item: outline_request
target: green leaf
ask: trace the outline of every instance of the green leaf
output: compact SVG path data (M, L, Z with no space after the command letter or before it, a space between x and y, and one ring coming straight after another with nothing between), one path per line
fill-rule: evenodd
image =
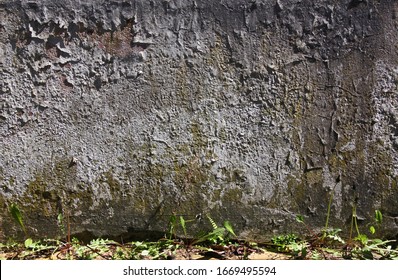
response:
M216 230L218 227L214 220L210 217L211 216L207 214L207 217L211 224L213 228L213 230Z
M170 234L169 238L172 239L175 234L176 220L177 222L176 218L177 219L175 215L173 215L170 217L169 224L169 236Z
M170 218L169 223L173 225L175 225L176 221L176 216L174 215L173 214Z
M369 230L371 234L375 234L376 230L375 230L374 226L370 226Z
M9 209L10 212L15 221L18 223L26 235L26 230L24 225L22 216L21 212L16 204L12 203Z
M27 238L29 239L26 239L24 243L26 249L27 248L32 248L33 240L31 238Z
M143 250L141 253L142 256L148 256L150 254L149 250Z
M336 235L328 235L329 238L335 241L337 241L343 244L345 244L345 242L340 236Z
M209 241L213 243L217 242L217 240L223 240L223 237L225 230L224 228L218 228L216 229L215 229L209 233L205 234L201 236L196 240L192 242L192 245L199 243L206 242L204 241Z
M377 210L375 210L375 219L378 224L381 224L383 219L383 217L381 211Z
M184 218L182 217L184 216L180 216L180 223L183 230L185 236L187 235L186 228L186 223Z
M232 226L229 221L224 221L224 228L235 237L236 237L236 234L235 234Z
M297 215L296 217L296 221L300 223L304 223L304 217L301 215Z
M63 223L63 217L62 213L59 213L57 217L58 225L62 225Z
M356 240L360 242L361 242L362 245L367 245L368 243L368 238L367 236L363 234L359 234L354 240Z

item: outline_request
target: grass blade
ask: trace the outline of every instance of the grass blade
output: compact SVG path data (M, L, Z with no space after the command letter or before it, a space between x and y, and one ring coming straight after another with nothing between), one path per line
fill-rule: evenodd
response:
M180 223L184 233L184 237L185 236L187 235L186 230L186 223L184 218L182 217L184 216L180 216Z
M236 237L236 234L235 234L232 226L229 221L224 221L224 228L235 237Z
M381 211L377 210L375 210L375 219L378 224L381 224L383 219L383 217Z
M20 210L16 204L12 203L9 209L10 212L15 221L18 223L26 235L26 230L23 221L22 215Z

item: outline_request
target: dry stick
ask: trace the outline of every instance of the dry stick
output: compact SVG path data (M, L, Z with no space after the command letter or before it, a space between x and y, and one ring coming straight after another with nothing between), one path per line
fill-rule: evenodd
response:
M109 256L106 256L100 253L98 249L96 249L92 248L88 245L85 246L90 249L92 251L97 254L101 257L107 260L111 259L110 258Z

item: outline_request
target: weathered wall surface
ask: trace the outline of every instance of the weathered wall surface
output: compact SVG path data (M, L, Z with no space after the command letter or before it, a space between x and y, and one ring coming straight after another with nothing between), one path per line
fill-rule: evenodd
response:
M324 224L329 196L333 194L331 225L341 228L349 226L354 204L363 225L371 221L375 209L380 209L384 215L384 234L396 235L398 231L398 55L397 48L398 2L391 0L344 0L340 1L284 0L224 1L198 0L62 1L54 0L4 1L0 3L0 206L1 239L23 235L6 210L12 202L22 209L29 234L35 236L56 236L60 232L56 218L59 213L70 215L72 231L114 236L140 231L165 231L170 214L184 214L187 219L208 213L216 221L230 220L241 237L266 237L276 233L303 229L293 221L297 214L305 215L307 222L316 227ZM206 218L190 223L192 232L206 225Z

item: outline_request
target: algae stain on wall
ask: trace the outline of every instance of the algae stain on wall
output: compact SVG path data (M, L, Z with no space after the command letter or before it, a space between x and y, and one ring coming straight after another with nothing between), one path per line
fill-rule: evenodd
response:
M275 10L273 1L263 1L251 12L238 1L219 3L203 0L192 3L181 1L156 6L150 1L93 1L87 4L69 0L60 14L51 1L15 2L15 6L2 5L5 22L0 40L4 55L0 58L1 84L0 139L5 160L0 163L0 183L4 209L14 193L31 220L30 229L48 233L55 232L55 214L70 211L75 231L87 230L102 234L119 234L130 229L162 230L172 212L193 216L210 211L220 220L230 218L245 230L269 234L274 230L289 231L297 213L311 217L315 225L323 224L329 194L334 193L332 210L339 225L345 223L356 197L359 211L368 219L374 207L380 207L392 221L396 218L397 174L395 103L396 81L395 52L384 49L395 45L395 20L390 15L391 1L371 1L348 10L343 2L332 6L326 1L314 3L288 1ZM83 159L72 167L68 157L59 156L44 163L40 163L41 154L50 154L64 142L70 142L69 152ZM19 156L21 148L33 152L31 156ZM1 216L5 228L9 228L8 218ZM79 4L79 19L74 11Z
M45 164L41 170L37 170L35 176L27 185L22 195L16 198L12 197L5 199L5 204L16 203L24 214L24 219L29 233L33 236L52 236L60 234L57 222L57 217L60 213L65 217L69 215L74 217L78 217L84 213L89 213L90 208L93 203L93 194L90 188L81 183L76 180L76 172L77 166L71 163L71 158L61 158L56 160L54 165L50 164ZM7 223L11 223L7 217Z

